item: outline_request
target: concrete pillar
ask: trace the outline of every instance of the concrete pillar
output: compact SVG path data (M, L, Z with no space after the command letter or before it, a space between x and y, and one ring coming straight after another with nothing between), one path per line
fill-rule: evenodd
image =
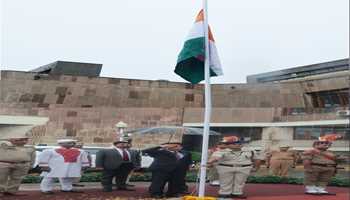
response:
M293 141L293 128L291 127L264 127L262 133L262 145L264 150L276 149L282 144L287 144L292 145Z

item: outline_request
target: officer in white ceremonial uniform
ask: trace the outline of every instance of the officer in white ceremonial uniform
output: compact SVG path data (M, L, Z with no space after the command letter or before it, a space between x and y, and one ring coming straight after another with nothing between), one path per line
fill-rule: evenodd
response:
M243 193L243 189L246 181L250 173L253 169L256 170L259 168L261 158L257 154L255 151L242 150L242 142L238 137L234 136L224 137L220 144L225 144L225 148L223 148L213 153L211 157L208 162L209 166L216 163L216 167L219 175L220 188L219 193L219 198L246 198Z
M89 167L90 163L88 158L88 154L84 151L80 149L74 148L76 141L71 139L61 139L56 142L61 146L55 149L49 149L40 154L39 162L38 163L44 172L42 173L43 179L40 186L42 193L47 194L52 194L54 178L58 178L60 182L62 192L79 192L74 190L72 185L74 181L77 177L81 177L81 173L82 169Z

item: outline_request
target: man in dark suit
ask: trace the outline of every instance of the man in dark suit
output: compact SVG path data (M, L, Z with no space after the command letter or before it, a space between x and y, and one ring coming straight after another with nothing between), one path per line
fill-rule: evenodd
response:
M189 152L182 149L182 145L179 145L177 150L178 158L177 164L174 174L175 172L175 177L177 178L175 186L175 190L170 193L177 194L188 194L188 187L185 180L187 172L193 163L192 158L192 154Z
M175 172L177 164L179 158L176 150L180 147L178 147L182 143L172 142L173 143L168 142L156 147L151 148L143 150L142 152L154 158L154 160L148 169L152 172L152 181L149 190L151 197L156 198L163 198L163 191L166 183L168 182L168 188L167 197L175 196L174 192L176 187L176 182L177 180L175 176Z
M127 177L130 172L134 167L133 160L136 156L134 151L128 151L127 149L128 145L128 141L124 140L120 140L113 143L114 144L113 148L109 149L104 149L99 151L96 156L96 168L103 170L101 183L103 187L103 191L108 192L112 192L112 183L113 177L116 177L117 186L119 190L123 190L134 191L126 187L126 181Z
M130 172L127 177L126 184L126 186L132 187L135 185L130 184L129 181L132 175L134 170L139 170L141 167L141 153L140 151L136 149L132 149L132 139L130 138L127 139L128 143L127 149L131 154L131 160L133 164L133 168Z

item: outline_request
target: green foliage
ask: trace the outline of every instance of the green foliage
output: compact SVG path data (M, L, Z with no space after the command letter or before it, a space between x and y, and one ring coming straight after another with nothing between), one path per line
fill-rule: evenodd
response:
M275 176L249 176L247 182L250 183L261 183L278 184L282 184L280 183L289 184L303 184L303 179L301 178L283 177Z
M186 178L186 182L196 182L198 178L198 175L196 171L189 171L187 174L185 180Z
M287 183L290 184L295 184L299 185L303 184L304 181L303 178L296 178L290 177L286 179L288 180Z
M102 173L100 172L92 172L90 173L84 173L81 178L80 181L83 182L100 182L102 177Z
M286 178L275 176L249 176L247 182L250 183L273 184L282 184L280 183L289 184L299 184L297 185L303 184L303 178L298 178L286 177ZM91 173L86 173L81 177L81 182L101 182L102 172L89 172ZM151 181L151 172L146 172L144 173L136 173L132 175L130 181L135 182L147 182ZM339 178L333 177L329 185L331 186L348 187L350 186L350 179L346 178ZM41 179L40 175L28 175L23 179L22 183L40 183ZM198 175L196 171L191 171L187 173L186 180L188 182L194 182L198 181Z
M135 182L151 181L151 173L149 172L145 172L147 173L138 173L134 174L130 177L130 181Z
M280 183L282 182L282 178L277 176L265 176L261 177L257 176L249 176L247 182L250 183Z
M348 187L350 186L350 178L337 178L333 177L330 183L328 184L332 186Z
M40 183L42 178L38 175L27 175L27 177L26 175L22 181L22 183Z
M198 162L202 161L201 160L201 153L199 152L193 151L191 152L192 156L192 160L197 163Z

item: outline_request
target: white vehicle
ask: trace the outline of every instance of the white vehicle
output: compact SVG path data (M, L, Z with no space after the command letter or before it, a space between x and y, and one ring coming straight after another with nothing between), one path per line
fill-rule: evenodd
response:
M87 152L91 155L91 167L94 168L96 167L95 162L96 158L96 154L99 150L104 149L108 149L111 147L97 147L89 146L85 146L84 145L83 150ZM38 159L42 151L43 151L46 149L58 148L60 146L35 146L36 152L36 159L33 167L35 167L38 163ZM141 168L148 168L151 164L153 162L153 158L148 156L142 155L141 160Z

